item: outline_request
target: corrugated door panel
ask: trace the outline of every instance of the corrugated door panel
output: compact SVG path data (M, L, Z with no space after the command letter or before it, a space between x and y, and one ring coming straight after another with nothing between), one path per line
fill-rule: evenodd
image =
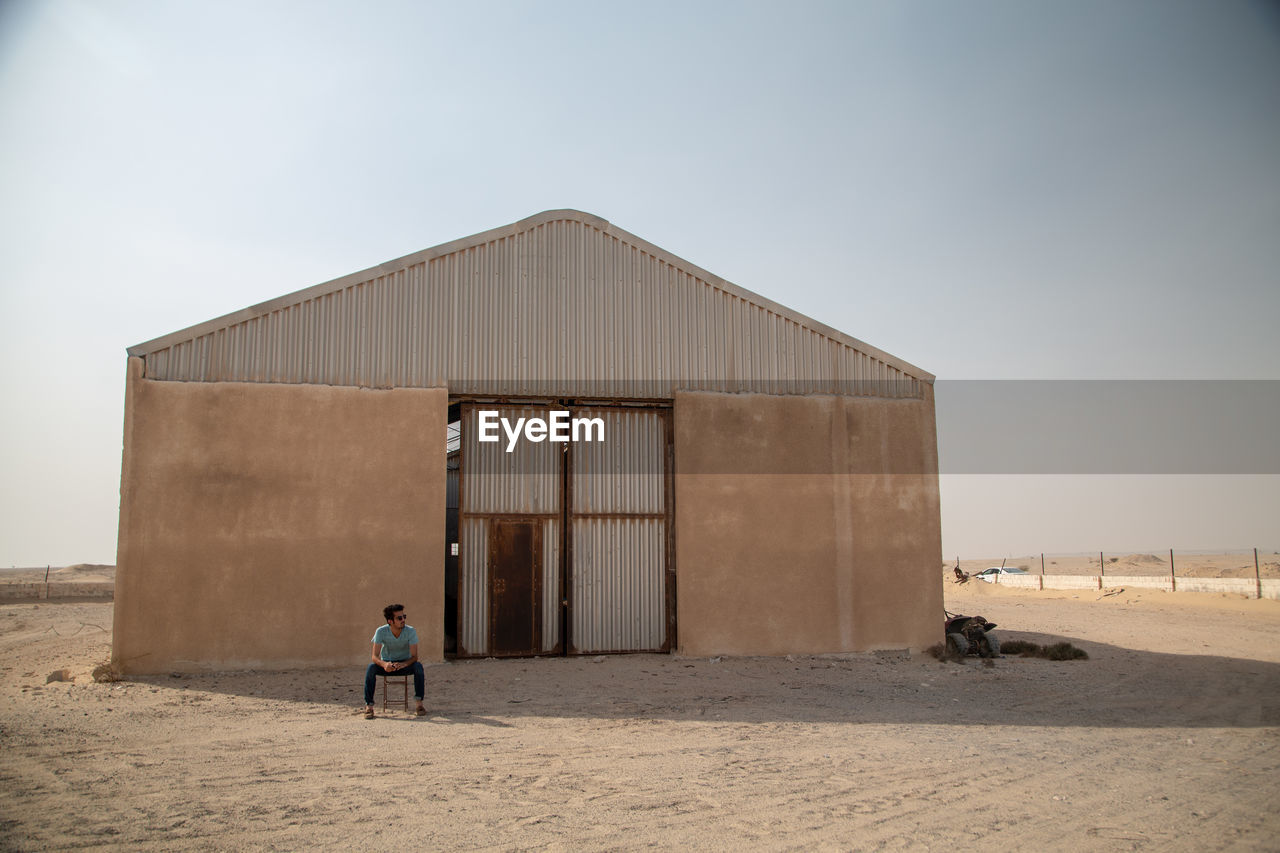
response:
M542 652L554 652L560 640L561 628L561 599L560 533L561 527L559 519L543 519L543 575Z
M664 491L663 468L665 453L665 435L663 413L650 410L585 409L574 412L574 417L603 420L605 441L579 441L571 445L574 456L573 514L620 513L648 513L658 515L664 513Z
M570 445L572 456L572 562L570 566L571 646L578 653L657 651L666 644L666 538L665 495L666 421L664 412L649 409L577 409L574 417L602 419L605 429L603 442L576 442Z
M572 574L572 633L574 650L579 653L660 650L665 642L665 521L657 518L576 518L573 525L574 543Z
M464 513L476 514L541 515L558 513L560 509L560 469L563 444L546 441L536 443L519 437L510 452L506 451L509 441L501 425L497 430L499 441L479 442L478 420L480 411L496 411L513 426L522 418L548 418L550 409L543 407L504 407L477 405L462 408L462 440L464 445L463 498L465 502Z
M486 519L463 517L460 522L460 547L458 604L459 612L458 617L459 655L485 655L488 650L488 632L487 617L489 606L487 585L488 541L488 525Z

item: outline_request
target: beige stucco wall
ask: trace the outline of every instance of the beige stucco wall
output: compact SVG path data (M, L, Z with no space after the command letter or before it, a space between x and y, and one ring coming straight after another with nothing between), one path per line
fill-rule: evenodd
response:
M372 633L382 622L381 609L387 603L402 602L420 637L423 660L442 659L446 393L445 389L377 390L307 385L158 382L142 378L142 360L129 361L115 605L113 663L127 673L357 665L368 658Z
M941 639L943 614L936 428L931 387L926 400L679 393L675 401L677 604L678 648L688 655L826 653L893 648L924 649Z

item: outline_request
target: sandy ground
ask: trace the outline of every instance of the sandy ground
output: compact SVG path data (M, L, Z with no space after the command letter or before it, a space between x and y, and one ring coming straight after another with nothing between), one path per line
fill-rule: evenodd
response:
M391 846L433 849L823 849L1274 850L1280 847L1280 602L1142 591L1101 598L1094 592L1035 592L971 584L947 587L948 609L997 621L1002 639L1069 640L1090 653L1090 661L1062 662L1015 658L959 664L888 654L826 658L706 660L654 655L452 663L428 667L427 718L394 711L368 722L359 715L361 667L305 673L232 673L95 684L88 673L109 655L111 604L97 603L0 605L0 844L4 849L285 850ZM75 680L45 683L52 672Z

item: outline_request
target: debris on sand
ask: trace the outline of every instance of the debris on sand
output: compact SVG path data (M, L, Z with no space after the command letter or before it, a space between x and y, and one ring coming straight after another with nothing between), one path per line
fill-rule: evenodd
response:
M112 667L110 663L103 663L93 668L91 673L93 680L97 683L109 683L116 682L121 680L121 675Z

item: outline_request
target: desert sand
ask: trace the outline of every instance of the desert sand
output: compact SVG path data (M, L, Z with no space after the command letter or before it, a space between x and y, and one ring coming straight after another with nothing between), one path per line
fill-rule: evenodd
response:
M1025 591L972 583L947 586L947 609L996 621L1001 639L1068 640L1090 653L1087 661L1058 662L1018 658L945 664L923 653L711 660L651 655L446 663L427 668L427 718L394 709L368 722L359 714L362 667L276 674L241 672L96 683L90 673L110 654L110 603L7 604L0 606L0 780L0 848L24 850L106 847L135 850L281 850L385 847L439 849L820 849L1275 850L1280 843L1280 602L1154 591L1115 594Z

